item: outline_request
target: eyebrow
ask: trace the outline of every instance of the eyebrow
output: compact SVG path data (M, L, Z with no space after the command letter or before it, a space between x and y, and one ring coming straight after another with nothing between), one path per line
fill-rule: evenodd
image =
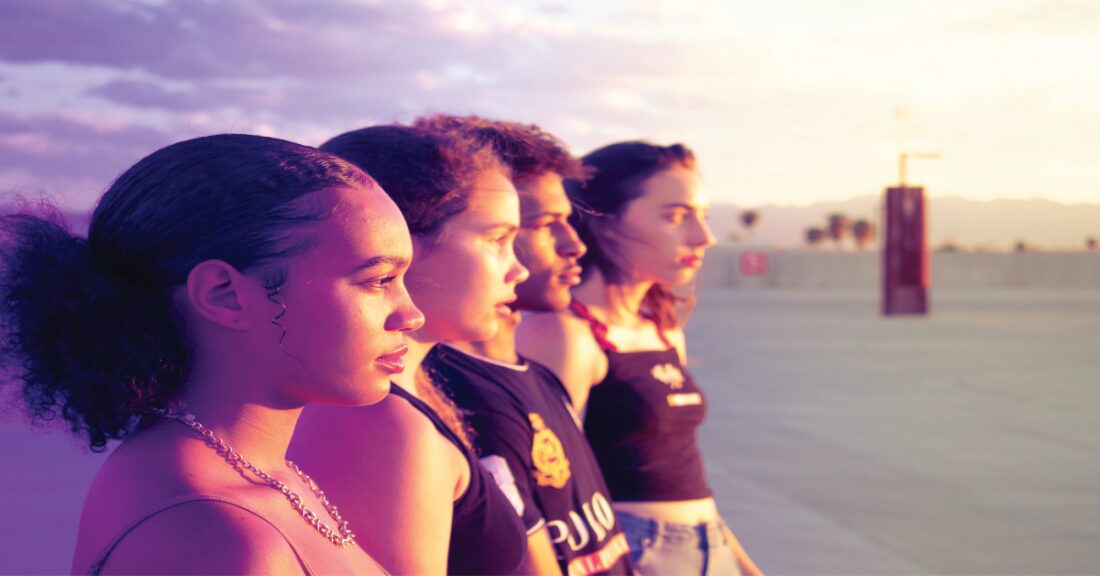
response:
M358 265L353 270L353 272L358 272L386 264L396 267L406 267L410 262L406 259L401 257L389 256L376 256L366 260Z
M565 211L557 210L544 210L539 212L525 216L522 220L527 221L535 220L549 216L552 217L566 216L568 215Z
M681 203L667 203L669 204L662 205L660 209L669 209L680 208L691 211L700 210L706 210L710 208L710 206L695 206L687 204Z
M509 233L517 231L520 227L510 223L499 223L487 226L483 229L485 233L493 232L498 230L505 231Z

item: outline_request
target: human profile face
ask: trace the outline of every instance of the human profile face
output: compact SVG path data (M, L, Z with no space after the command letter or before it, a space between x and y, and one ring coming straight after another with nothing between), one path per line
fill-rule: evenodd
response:
M302 230L315 241L312 250L285 262L286 282L268 299L285 305L285 313L277 314L271 322L284 354L273 356L294 380L309 384L292 389L300 403L317 402L342 405L365 405L381 401L389 392L389 379L404 368L402 357L406 350L404 333L422 327L424 318L407 293L403 278L412 259L412 245L407 226L396 204L376 185L366 187L329 189L317 192L318 200L334 207L333 213L323 221Z
M518 187L519 193L521 222L515 245L516 257L530 272L529 278L517 286L515 308L520 310L557 311L565 309L571 300L570 289L581 282L581 269L577 262L587 249L567 220L573 209L563 187L561 177L550 172L524 181Z
M515 297L515 286L526 278L529 272L517 261L513 247L519 224L519 202L515 188L509 179L499 170L490 170L481 174L474 183L467 209L447 220L435 236L414 237L414 259L408 274L408 287L414 299L425 313L426 321L424 328L416 334L416 340L426 342L453 341L479 341L492 338L498 330L501 317L506 316Z
M689 282L702 266L705 250L715 244L715 239L705 221L710 203L699 188L697 176L693 170L678 167L659 172L641 182L639 196L626 205L617 217L610 218L598 233L609 241L607 256L627 278L642 281L650 281L666 285L679 285Z

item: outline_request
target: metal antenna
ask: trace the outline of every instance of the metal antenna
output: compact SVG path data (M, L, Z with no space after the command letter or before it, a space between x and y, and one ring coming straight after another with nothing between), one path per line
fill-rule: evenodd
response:
M907 151L903 139L903 123L908 120L909 116L907 112L901 108L895 109L895 116L897 127L897 139L899 159L899 187L906 188L906 174L907 162L910 158L919 159L937 159L941 156L935 152L911 152Z

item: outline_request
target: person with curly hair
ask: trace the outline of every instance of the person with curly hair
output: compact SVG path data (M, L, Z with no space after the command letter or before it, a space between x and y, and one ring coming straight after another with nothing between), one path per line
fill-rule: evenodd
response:
M352 516L370 516L360 535L362 546L396 574L513 574L525 551L523 528L507 500L473 453L468 432L459 412L422 368L422 361L437 342L479 340L493 337L500 325L499 316L515 298L515 286L527 277L527 270L517 262L512 246L519 224L519 201L506 169L490 149L458 132L421 119L412 125L373 126L339 135L320 147L357 165L375 177L402 210L413 236L414 254L407 278L410 293L427 318L423 328L410 334L405 373L394 377L391 397L376 405L362 408L311 407L304 415L291 447L292 456L307 465Z
M487 341L445 343L434 348L425 363L461 408L474 431L480 457L523 520L528 532L528 556L522 573L547 575L632 574L626 539L612 511L608 489L583 432L579 428L565 388L549 369L516 353L514 337L521 313L563 311L570 303L570 289L581 281L578 260L587 250L568 221L572 208L562 185L563 179L584 178L584 169L560 141L537 126L473 117L445 117L435 120L489 145L509 168L520 198L521 225L516 240L516 255L530 272L529 278L516 287L517 300L501 319L502 329Z
M84 504L73 563L73 573L384 573L383 569L355 543L355 531L369 519L343 516L303 469L285 457L302 406L311 402L364 406L384 400L405 348L404 333L421 327L424 318L411 301L401 281L413 254L408 230L396 206L365 172L330 154L281 140L248 135L215 135L176 143L154 152L123 173L97 202L86 239L71 234L53 211L8 213L0 216L0 357L5 381L19 386L34 418L61 417L98 452L111 440L122 440L98 472Z

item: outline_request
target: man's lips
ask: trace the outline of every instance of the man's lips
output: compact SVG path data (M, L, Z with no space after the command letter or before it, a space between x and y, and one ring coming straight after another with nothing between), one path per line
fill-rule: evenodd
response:
M375 363L386 371L395 374L403 372L405 368L404 356L408 351L408 347L403 344L391 352L376 358Z
M583 269L579 266L573 265L562 273L559 276L563 283L571 286L575 286L581 284L581 276Z
M679 258L678 261L682 266L697 268L702 266L703 262L703 257L696 255L692 255Z

